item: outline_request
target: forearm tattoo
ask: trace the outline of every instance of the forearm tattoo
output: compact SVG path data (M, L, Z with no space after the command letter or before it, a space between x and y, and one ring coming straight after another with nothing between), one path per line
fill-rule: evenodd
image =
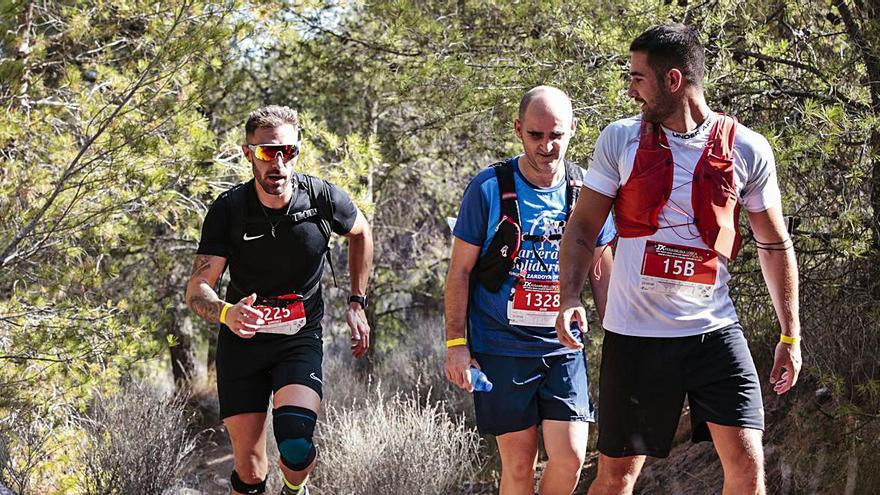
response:
M204 280L200 282L200 292L191 296L188 302L189 307L199 316L203 319L211 323L215 323L219 322L219 315L223 305L223 301L218 300L216 294L207 294L204 292L212 290L207 288L208 282ZM197 255L194 261L191 276L193 278L200 278L210 267L210 257L203 255Z
M200 294L191 298L189 302L190 308L199 316L210 323L219 323L219 318L220 312L223 306L223 302L215 300L213 301L209 300Z

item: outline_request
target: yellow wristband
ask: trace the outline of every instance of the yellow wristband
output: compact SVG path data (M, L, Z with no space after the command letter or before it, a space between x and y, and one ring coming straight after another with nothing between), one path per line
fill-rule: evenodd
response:
M780 342L791 345L796 344L800 342L800 337L796 337L788 336L784 334L780 336Z
M226 316L227 312L232 306L232 305L228 303L224 303L224 305L222 309L221 310L219 319L221 323L226 324Z
M465 345L467 344L467 342L465 338L457 338L455 339L451 339L446 341L446 347L448 348Z

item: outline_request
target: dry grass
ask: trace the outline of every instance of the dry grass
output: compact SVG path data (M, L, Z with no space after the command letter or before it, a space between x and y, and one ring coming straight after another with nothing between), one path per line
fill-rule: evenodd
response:
M37 415L17 412L13 412L0 421L0 480L7 488L20 495L27 495L40 493L39 484L40 469L47 461L53 450L52 443L53 433L51 424Z
M481 441L473 426L473 409L470 395L450 385L443 374L443 344L439 320L415 325L407 338L393 352L378 356L370 374L363 372L344 347L348 343L344 328L335 340L330 332L324 335L330 340L324 360L324 410L317 426L316 443L319 448L319 460L313 476L314 492L326 494L398 493L417 494L461 493L462 489L482 469Z
M163 397L144 384L133 384L127 386L117 395L96 400L90 412L77 419L87 437L78 451L80 459L79 476L83 494L89 495L139 494L156 495L175 492L186 485L185 480L196 445L197 435L189 428L194 416L186 407L185 396Z
M439 402L426 403L413 396L395 395L387 399L377 385L372 401L343 408L328 406L318 429L317 442L320 447L320 465L315 474L315 492L343 495L381 492L385 493L432 494L455 492L480 470L479 454L480 438L474 430L465 426L462 420L451 417Z

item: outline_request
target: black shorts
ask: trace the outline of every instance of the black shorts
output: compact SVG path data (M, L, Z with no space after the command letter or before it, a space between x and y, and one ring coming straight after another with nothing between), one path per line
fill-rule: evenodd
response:
M253 412L267 412L271 394L290 384L306 385L322 396L322 363L323 353L320 329L304 331L292 336L269 334L258 334L250 339L241 339L223 325L220 331L216 358L217 380L221 419L239 414Z
M645 455L662 458L668 456L686 395L689 401L694 442L711 440L707 423L764 430L764 414L760 387L756 370L740 324L696 336L668 338L632 337L606 331L603 344L599 390L599 451L610 457Z
M582 352L572 352L548 357L512 357L475 353L474 357L487 377L493 384L491 392L475 392L473 396L475 404L477 426L480 433L498 435L523 430L547 420L578 422L593 421L594 409L589 393L588 377L585 357Z

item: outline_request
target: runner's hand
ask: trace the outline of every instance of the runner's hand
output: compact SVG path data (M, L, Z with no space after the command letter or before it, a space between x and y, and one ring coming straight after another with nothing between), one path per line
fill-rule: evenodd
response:
M583 344L575 338L570 329L573 324L578 324L581 331L581 336L585 336L588 329L586 310L578 303L570 305L562 305L558 314L555 327L558 338L562 344L571 349L583 349Z
M261 313L252 307L256 299L256 294L252 294L243 298L237 303L227 310L226 319L226 326L236 335L241 338L248 339L254 336L264 322Z
M445 374L448 379L457 386L470 392L474 392L470 377L469 368L473 367L479 369L479 364L471 356L467 345L459 345L448 348L446 352Z
M770 376L770 382L774 384L774 391L779 395L786 393L796 384L802 363L800 344L786 344L780 341L775 348L774 364Z
M370 328L363 308L360 303L354 302L349 304L347 315L347 322L351 332L351 348L352 354L356 359L364 356L369 348L370 340Z

